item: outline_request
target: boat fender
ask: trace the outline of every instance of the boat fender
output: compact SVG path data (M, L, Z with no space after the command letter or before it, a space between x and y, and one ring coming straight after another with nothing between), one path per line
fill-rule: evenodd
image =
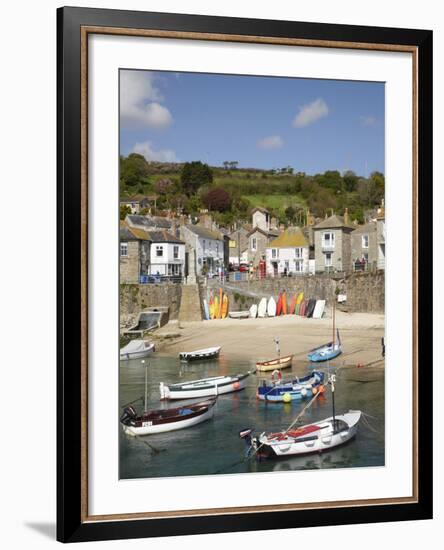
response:
M307 395L307 391L305 387L304 386L301 390L301 394L304 398Z
M323 394L325 390L324 386L321 384L320 386L319 384L318 392L321 394Z
M283 396L283 399L284 403L290 403L292 399L291 400L291 395L289 393L285 393Z
M312 391L313 396L317 394L318 393L318 389L315 387L313 387L311 391Z
M276 380L281 381L282 379L282 374L280 370L276 369L272 372L271 378L273 382Z

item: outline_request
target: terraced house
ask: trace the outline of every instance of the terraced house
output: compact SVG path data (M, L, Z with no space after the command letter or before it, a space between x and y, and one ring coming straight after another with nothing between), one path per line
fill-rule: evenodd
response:
M338 272L349 271L351 268L351 233L356 229L356 225L350 224L347 209L343 217L334 214L313 227L314 235L315 265L316 272Z
M301 229L297 227L289 227L278 237L270 242L266 249L266 263L267 275L276 276L286 276L301 275L307 273L309 269L309 245Z

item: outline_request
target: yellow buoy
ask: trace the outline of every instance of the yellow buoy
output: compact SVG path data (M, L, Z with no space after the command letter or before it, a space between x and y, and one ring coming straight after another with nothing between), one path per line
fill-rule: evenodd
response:
M292 398L291 400L291 395L289 393L285 393L283 396L283 399L284 403L288 403L291 402Z

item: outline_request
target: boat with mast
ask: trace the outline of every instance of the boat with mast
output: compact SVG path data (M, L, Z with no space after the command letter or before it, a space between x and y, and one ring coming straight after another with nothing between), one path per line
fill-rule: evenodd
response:
M340 415L336 415L334 398L336 377L331 374L329 381L332 397L332 416L318 422L296 427L301 417L317 398L320 392L317 392L289 426L284 431L272 432L268 433L264 432L257 436L253 436L252 429L243 430L238 434L247 444L247 456L251 457L255 456L259 459L287 456L302 455L325 452L346 443L355 437L358 427L362 412L358 410L352 410Z
M311 362L321 362L331 360L339 356L342 352L342 343L340 337L339 331L335 325L335 319L336 307L335 300L333 302L333 332L332 341L310 350L307 356Z
M260 361L256 363L256 367L258 371L273 371L277 369L283 369L288 368L292 366L293 354L285 356L281 356L280 351L280 342L279 338L274 338L278 357L267 361Z
M147 405L148 399L148 388L147 377L148 366L145 367L145 385L144 408L142 413L138 414L132 404L125 407L121 416L120 421L126 434L132 436L140 436L177 430L187 428L203 422L211 418L214 413L214 406L217 401L217 397L213 397L203 402L194 403L179 407L167 409L148 410Z

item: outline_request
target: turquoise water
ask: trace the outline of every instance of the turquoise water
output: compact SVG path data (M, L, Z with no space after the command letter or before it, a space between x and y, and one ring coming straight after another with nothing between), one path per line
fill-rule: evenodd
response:
M250 375L246 390L218 397L213 419L187 429L137 438L127 436L120 430L120 479L243 473L248 472L301 470L308 469L384 466L384 370L355 369L338 370L335 398L336 413L340 414L350 409L358 409L373 417L369 419L370 425L362 421L356 438L347 444L324 454L264 461L243 461L245 445L238 435L239 431L246 428L254 428L257 433L286 429L307 401L296 401L289 404L274 404L257 401L255 394L258 383L264 378L270 378L271 374ZM242 373L252 369L255 365L244 360L228 359L223 356L213 361L181 364L177 357L155 354L146 359L148 370L148 407L154 409L173 407L199 400L173 401L165 402L159 401L159 381L171 383L224 374ZM145 369L139 360L131 360L120 364L120 406L144 396ZM315 422L332 415L331 396L329 390L324 397L319 397L304 416L303 423ZM283 371L285 379L293 374L300 376L305 375L310 367L308 362ZM144 405L139 401L134 405L139 411ZM161 452L153 452L143 441ZM334 361L330 366L331 372L335 370Z

